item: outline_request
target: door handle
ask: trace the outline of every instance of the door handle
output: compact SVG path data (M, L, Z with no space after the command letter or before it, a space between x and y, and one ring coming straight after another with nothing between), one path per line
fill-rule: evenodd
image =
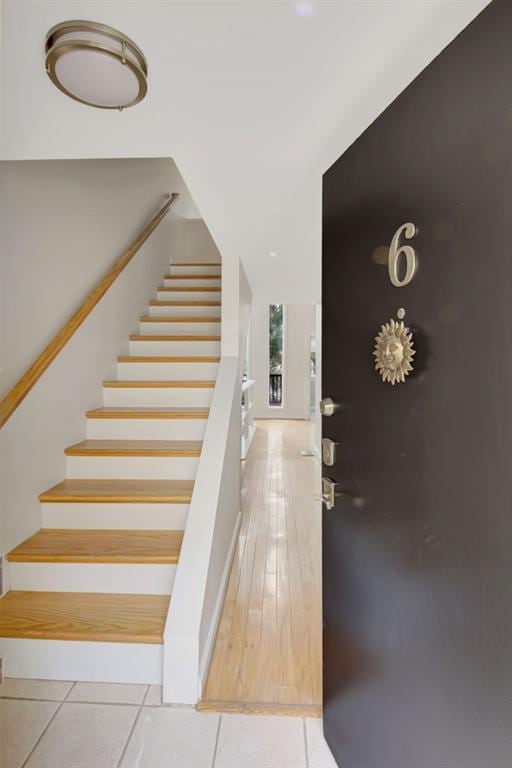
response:
M321 415L329 417L333 415L338 406L334 402L331 397L327 397L320 401L320 409Z
M340 483L327 477L322 477L322 492L313 494L316 501L322 501L325 505L327 510L333 509L336 499L340 497L343 497L350 500L353 506L358 508L366 506L364 498L359 496L357 497L352 495L352 493L338 489Z
M343 494L337 490L339 483L338 483L327 477L322 477L322 487L321 500L325 505L327 510L330 510L334 507L336 498Z

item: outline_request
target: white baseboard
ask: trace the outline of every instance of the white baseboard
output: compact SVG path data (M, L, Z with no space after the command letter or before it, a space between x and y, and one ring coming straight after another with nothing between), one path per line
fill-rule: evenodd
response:
M198 696L201 700L203 690L206 680L214 648L219 623L221 616L230 573L241 524L241 512L239 510L233 532L217 598L212 619L208 633L203 654L200 661L199 676L199 689Z

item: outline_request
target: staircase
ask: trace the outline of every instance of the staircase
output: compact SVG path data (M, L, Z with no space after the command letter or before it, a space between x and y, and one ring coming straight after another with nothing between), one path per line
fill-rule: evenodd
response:
M145 315L140 318L139 332L129 337L129 354L117 358L117 379L103 382L103 406L86 413L86 440L66 448L66 479L41 494L42 529L7 554L11 590L0 601L0 651L4 659L4 670L9 676L99 681L160 683L162 679L163 635L184 532L220 357L221 266L213 263L192 264L172 263Z

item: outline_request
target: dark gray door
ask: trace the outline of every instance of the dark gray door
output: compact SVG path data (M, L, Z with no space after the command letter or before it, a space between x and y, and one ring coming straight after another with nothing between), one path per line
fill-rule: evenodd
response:
M324 176L323 267L323 393L341 406L334 416L323 420L323 434L339 443L335 466L322 468L346 492L323 517L324 615L324 704L326 737L342 768L512 768L512 8L510 0L495 0L399 97ZM402 307L417 350L412 374L393 387L374 371L374 336ZM409 221L418 227L415 238L401 241L414 246L420 264L414 279L404 287L394 287L387 272L387 249L397 228Z

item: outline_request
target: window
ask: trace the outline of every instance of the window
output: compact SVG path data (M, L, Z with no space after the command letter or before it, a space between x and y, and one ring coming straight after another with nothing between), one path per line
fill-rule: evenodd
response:
M283 352L284 330L284 306L281 304L271 304L269 307L269 406L282 406L283 400L282 390L283 374Z

